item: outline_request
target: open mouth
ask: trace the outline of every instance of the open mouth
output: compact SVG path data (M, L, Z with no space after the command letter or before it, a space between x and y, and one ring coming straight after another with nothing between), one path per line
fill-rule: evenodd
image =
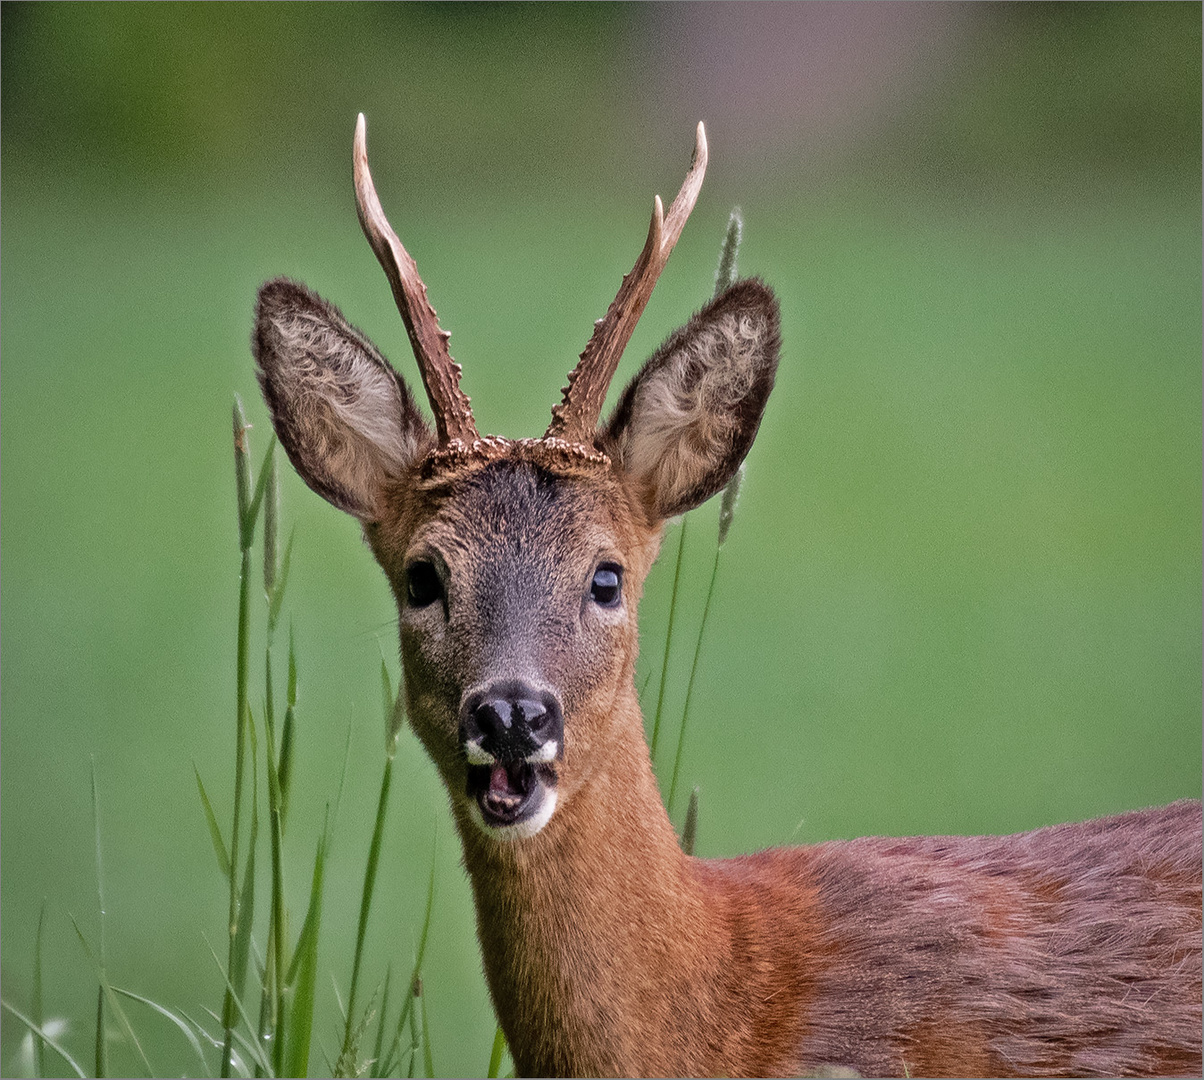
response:
M507 829L526 824L535 825L531 830L520 830L525 834L536 831L545 823L555 802L556 773L552 765L519 760L479 765L469 764L467 771L467 795L480 811L482 822L488 829Z

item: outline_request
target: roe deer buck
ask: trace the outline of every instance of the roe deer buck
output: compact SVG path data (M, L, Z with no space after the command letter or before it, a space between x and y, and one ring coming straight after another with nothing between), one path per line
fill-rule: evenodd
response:
M446 784L471 881L488 986L519 1072L530 1075L787 1075L849 1067L867 1075L1191 1074L1201 1069L1201 813L1198 801L1007 837L862 839L711 861L684 855L657 792L634 681L638 601L666 522L723 488L750 448L774 380L779 344L778 303L763 282L742 279L716 297L653 354L599 427L606 386L699 193L708 154L701 123L689 175L666 215L657 198L645 247L583 352L543 439L481 437L417 268L384 217L368 170L363 116L354 136L354 179L361 224L392 285L435 419L430 431L403 379L335 307L289 279L269 281L259 294L252 348L279 439L303 479L323 497L356 517L396 596L409 718Z

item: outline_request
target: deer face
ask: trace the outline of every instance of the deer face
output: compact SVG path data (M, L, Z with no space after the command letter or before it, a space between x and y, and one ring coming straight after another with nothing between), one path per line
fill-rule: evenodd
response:
M641 585L656 552L659 530L651 528L638 502L600 454L593 461L531 441L501 445L496 457L460 459L456 467L423 480L419 474L388 503L392 511L366 533L391 583L398 607L408 712L415 731L438 766L459 813L499 838L525 837L539 830L593 769L602 766L618 715L615 697L630 684L638 645L637 608Z
M361 221L394 286L435 414L435 432L426 427L402 378L337 309L296 283L279 278L260 289L253 342L260 380L280 441L305 482L330 501L358 518L397 598L408 716L448 787L456 813L498 839L523 839L537 833L605 763L623 724L640 723L632 676L638 644L637 604L666 519L694 507L727 484L751 445L773 382L778 353L778 311L771 291L755 279L735 283L668 339L628 385L606 426L597 423L606 384L698 190L706 154L700 126L695 166L666 218L657 201L647 245L606 318L599 323L543 439L514 441L478 435L446 345L413 264L380 212L367 170L361 117L355 149Z

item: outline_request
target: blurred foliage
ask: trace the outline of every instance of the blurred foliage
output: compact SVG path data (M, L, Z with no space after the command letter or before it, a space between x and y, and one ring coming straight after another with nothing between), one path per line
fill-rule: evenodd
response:
M573 167L573 147L587 148L576 125L603 85L610 90L623 82L633 13L617 5L439 4L184 3L167 5L67 3L43 10L39 4L3 3L3 105L6 149L74 170L83 166L163 177L243 183L248 155L274 161L280 176L325 166L335 147L344 152L349 121L357 112L400 117L408 137L403 148L380 147L379 158L433 156L449 176L472 155L515 164L551 150L556 168ZM523 124L480 124L481 101L496 111L523 117ZM562 135L550 145L543 138L548 131Z
M979 11L978 48L952 56L947 81L925 97L907 123L886 137L902 164L942 176L947 187L985 176L1000 178L1078 179L1091 172L1175 175L1190 183L1199 180L1201 151L1201 6L1197 3L1104 3L1065 4L1009 3L983 5Z
M262 151L282 175L322 165L328 145L343 147L347 117L358 111L404 116L406 157L433 155L448 176L483 156L505 173L540 155L544 166L571 172L602 170L623 147L611 124L628 121L654 93L656 72L675 63L652 28L661 5L583 4L413 4L65 3L48 5L4 0L3 9L3 106L5 151L69 169L86 167L236 183L249 153ZM949 50L917 96L888 111L889 123L871 127L863 144L884 166L939 172L950 185L975 177L1044 176L1104 168L1199 174L1201 147L1201 11L1198 3L975 4L966 47ZM523 122L481 124L482 109ZM787 158L801 149L787 128L781 141ZM581 137L583 122L601 141ZM385 161L402 150L381 148Z

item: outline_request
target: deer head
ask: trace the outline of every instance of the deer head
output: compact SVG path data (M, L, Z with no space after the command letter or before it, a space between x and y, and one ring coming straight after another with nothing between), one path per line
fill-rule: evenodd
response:
M734 283L668 338L627 386L608 421L598 422L608 383L699 193L708 157L704 129L699 123L692 166L667 215L657 197L645 246L579 359L541 440L479 436L459 375L415 264L382 213L367 164L364 118L359 116L354 143L354 177L360 223L388 277L410 339L435 422L431 431L406 384L375 347L331 305L301 285L281 278L262 286L256 309L253 349L261 385L281 442L299 474L321 496L358 518L397 600L409 717L447 785L462 832L472 822L493 839L527 838L560 818L591 779L613 767L618 748L644 743L634 679L638 601L666 520L699 504L726 485L750 448L773 384L779 345L779 312L772 291L755 279Z

